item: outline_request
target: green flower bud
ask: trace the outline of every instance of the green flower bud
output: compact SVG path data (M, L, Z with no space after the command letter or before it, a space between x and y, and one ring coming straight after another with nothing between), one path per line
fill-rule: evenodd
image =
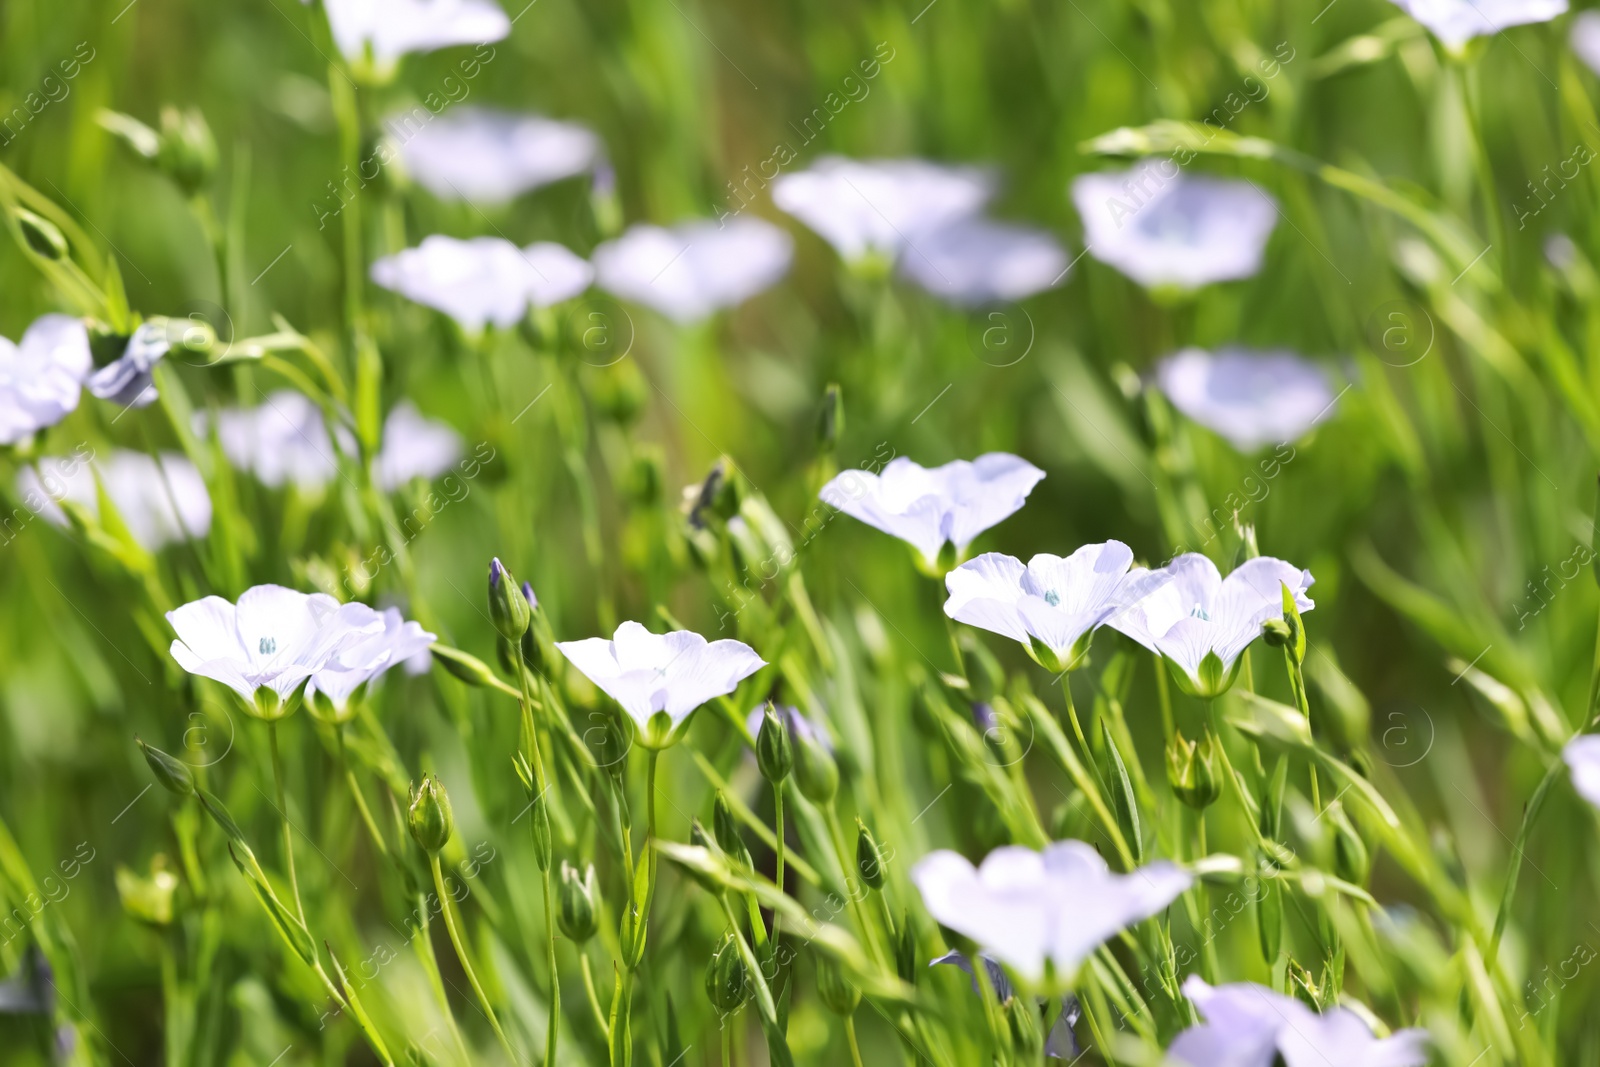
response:
M162 109L160 142L155 165L188 195L193 195L203 188L216 168L218 156L216 143L201 112L195 108L181 110L169 106Z
M898 937L895 949L895 961L897 974L902 981L912 985L915 984L918 971L917 965L916 938L907 914L903 913Z
M872 889L877 890L883 888L885 863L878 845L865 823L858 818L858 834L856 860L857 869L863 883Z
M441 782L435 777L425 776L422 785L413 794L408 813L408 822L410 833L419 846L431 854L437 853L448 841L453 831L453 817L447 793Z
M491 619L498 632L515 646L530 626L532 616L529 604L509 571L496 558L491 561L488 583L488 597Z
M1331 821L1334 831L1334 872L1342 879L1355 885L1364 885L1370 871L1371 859L1369 850L1341 806L1333 810Z
M831 802L836 793L839 782L839 773L836 763L826 747L815 737L800 736L795 739L794 758L794 774L800 793L815 804L826 804Z
M46 260L59 261L68 259L70 254L69 245L61 231L50 221L26 209L14 208L14 214L27 247L33 252Z
M141 749L152 771L160 784L174 795L185 796L193 794L195 787L193 776L189 769L183 762L168 754L145 743L136 736L136 742Z
M1269 645L1280 648L1286 646L1291 639L1292 635L1289 625L1283 619L1269 619L1264 622L1262 629L1262 638Z
M1259 897L1256 902L1256 918L1259 943L1264 960L1270 967L1275 966L1282 943L1283 917L1283 906L1282 887L1275 882L1268 881L1261 884Z
M116 888L123 907L130 917L153 926L164 927L173 922L174 912L173 902L178 883L177 875L167 869L165 855L157 854L152 861L150 875L144 878L125 866L118 866L114 873Z
M848 1017L854 1013L861 999L860 991L846 978L840 965L831 956L819 952L816 957L816 980L819 997L828 1009L838 1015Z
M748 971L732 935L728 933L723 939L708 965L705 980L705 986L708 997L713 1005L721 1014L728 1015L734 1013L743 1005L748 995Z
M1198 742L1188 742L1178 730L1166 750L1168 779L1173 791L1183 803L1197 810L1202 810L1216 801L1220 795L1221 783L1216 773L1215 741L1208 726Z
M594 936L597 928L596 910L594 901L596 893L595 872L592 864L587 867L581 879L575 869L564 860L561 865L560 878L558 925L563 935L581 946Z
M817 428L817 439L819 447L825 451L834 451L844 430L844 413L841 387L836 383L830 383L826 388L819 413Z
M764 711L762 722L756 740L757 764L763 777L775 784L781 783L790 773L794 766L793 750L789 730L778 716L770 701Z
M624 426L632 424L648 400L648 386L633 360L623 359L614 364L597 370L592 376L589 395L597 411L614 422Z
M496 679L489 666L481 660L458 649L436 643L430 648L434 661L453 676L465 683L477 687L487 687L493 685Z
M718 789L714 801L713 830L718 847L734 862L742 865L747 870L753 869L753 859L739 831L738 824L724 793Z

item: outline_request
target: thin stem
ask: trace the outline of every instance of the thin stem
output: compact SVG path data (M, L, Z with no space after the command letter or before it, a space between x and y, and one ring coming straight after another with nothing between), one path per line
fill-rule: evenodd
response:
M1508 873L1485 958L1492 965L1497 957L1499 943L1508 920L1515 893L1526 844L1534 822L1541 810L1547 793L1566 765L1559 758L1552 763L1527 804L1513 846L1513 851L1508 866Z
M470 957L453 915L445 885L437 852L432 852L429 857L433 879L448 933L463 970L494 1032L513 1063L517 1062L518 1058L502 1029L470 961Z
M730 1020L724 1019L720 1027L721 1033L721 1061L722 1067L729 1067L732 1063L732 1028Z
M579 954L581 969L588 1001L600 1031L605 1037L609 1045L610 1039L610 1027L607 1014L602 1010L596 988L593 980L591 964L587 952L580 950Z
M775 809L776 863L776 884L780 892L784 891L785 879L785 841L784 802L784 783L780 781L773 784ZM778 945L781 913L774 910L773 917L771 941L774 946ZM774 971L771 981L776 982L777 976Z
M335 725L335 734L337 739L338 757L348 785L359 813L373 841L382 856L388 857L388 849L383 835L370 810L348 758L345 739L345 728L343 724Z
M305 926L305 912L300 893L292 845L292 832L286 806L283 771L278 739L277 721L267 722L277 805L282 823L283 849L292 893L301 923Z
M853 1016L845 1016L845 1031L852 1058L852 1067L864 1067L856 1036L853 1020Z
M555 945L555 915L552 899L550 856L539 849L537 834L540 818L547 817L547 808L534 811L530 824L530 832L535 838L536 859L541 869L550 989L548 1011L546 1064L555 1065L558 1044L560 1015L560 988ZM547 781L532 711L532 701L527 670L520 661L514 664L519 684L523 731L526 735L529 761L533 769L536 792L535 803L547 803L544 798L551 788Z
M547 938L547 959L549 972L550 992L547 1032L547 1047L545 1063L548 1067L555 1067L560 1019L560 986L556 955L555 930L555 915L552 902L551 871L547 868L543 872L543 891Z
M446 992L431 938L426 897L419 889L417 896L418 929L412 934L411 940L422 964L430 986L439 1005L453 1040L465 1063L471 1063L471 1058L457 1024ZM441 910L444 905L441 898Z

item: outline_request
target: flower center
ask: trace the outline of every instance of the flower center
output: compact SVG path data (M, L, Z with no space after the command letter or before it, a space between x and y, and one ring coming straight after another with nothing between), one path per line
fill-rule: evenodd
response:
M1203 621L1210 621L1209 614L1203 608L1199 602L1196 602L1190 613L1190 617L1199 619Z
M261 655L271 655L275 653L276 649L276 642L275 638L269 637L264 637L259 640L258 650Z
M1060 597L1056 591L1052 590L1047 590L1042 598L1051 606L1055 607L1059 605Z

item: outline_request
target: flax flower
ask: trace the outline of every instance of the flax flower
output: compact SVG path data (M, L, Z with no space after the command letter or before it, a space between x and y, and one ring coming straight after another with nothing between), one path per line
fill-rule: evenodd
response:
M1339 1006L1320 1014L1298 1001L1251 982L1212 986L1191 974L1182 989L1206 1020L1178 1035L1169 1051L1169 1059L1183 1067L1273 1067L1280 1056L1284 1067L1325 1067L1330 1064L1354 1067L1423 1067L1428 1061L1427 1032L1411 1028L1379 1040L1357 1013Z
M390 72L403 55L463 44L485 43L502 39L510 33L511 21L500 7L488 0L327 0L325 5L332 35L341 52L353 64L364 64L369 58L380 74Z
M511 327L527 313L529 306L545 307L577 295L589 286L594 274L589 264L561 245L543 241L522 249L503 239L489 236L464 240L436 234L425 238L419 246L377 260L370 269L374 283L446 314L468 331L479 331L489 324L502 328Z
M126 343L123 352L116 360L90 373L85 384L91 395L125 407L144 407L154 402L158 395L153 385L153 368L169 352L168 324L163 320L146 322L137 327Z
M440 199L500 203L542 186L593 170L602 158L601 142L594 132L583 126L533 115L472 106L452 108L400 141L400 154L406 170L415 181ZM399 124L390 125L394 133Z
M1493 35L1513 26L1549 21L1568 11L1568 0L1392 0L1398 7L1424 26L1443 44L1457 50L1475 37Z
M445 473L461 458L464 448L460 435L446 423L426 418L408 401L400 401L392 410L384 423L380 449L373 465L373 480L380 489L392 491L415 479L432 479Z
M1264 622L1283 618L1282 586L1288 586L1299 612L1310 611L1315 605L1304 593L1314 581L1311 573L1269 556L1246 560L1224 580L1210 558L1189 552L1158 571L1130 571L1138 584L1139 596L1106 623L1163 657L1183 690L1201 698L1215 698L1232 686L1243 650L1259 636Z
M976 218L963 220L925 234L901 260L901 271L930 293L960 307L974 307L989 303L1020 300L1057 285L1067 273L1068 258L1060 243L1048 231Z
M788 272L792 256L792 241L787 233L770 223L756 218L736 218L723 225L702 219L667 228L645 224L632 226L621 237L598 246L592 257L600 286L619 297L645 305L681 324L699 321L722 309L735 306L770 287Z
M1157 369L1157 380L1163 393L1181 413L1227 439L1238 451L1247 453L1266 445L1292 442L1307 433L1331 412L1337 398L1327 374L1316 365L1288 351L1255 352L1226 347L1215 354L1189 347L1163 361Z
M65 315L49 314L34 320L17 344L0 337L0 445L9 445L59 422L78 406L82 382L93 368L87 331L82 321Z
M558 650L587 678L616 701L639 728L644 743L653 748L667 747L690 714L709 700L731 693L743 680L767 665L747 644L727 639L710 642L689 630L654 635L638 622L622 622L612 639L597 638L555 643Z
M336 651L323 668L314 673L307 685L306 694L311 707L322 717L335 722L345 722L355 714L351 698L373 678L394 666L426 652L437 638L414 621L405 621L399 609L391 607L380 613L368 608L363 611L351 611L351 617L366 629L376 620L382 628L374 632L363 631L363 635ZM346 605L350 608L365 608L365 605Z
M205 483L197 469L182 454L163 453L158 461L145 453L117 450L102 462L86 463L74 458L47 458L19 472L17 485L25 503L48 521L63 527L69 523L59 502L64 500L85 510L90 516L99 517L99 489L101 485L134 542L150 552L187 538L203 538L211 527L212 507Z
M958 558L976 536L1018 511L1044 472L1019 457L1005 453L988 453L973 461L957 460L929 470L902 456L890 462L879 474L854 469L840 474L824 486L819 495L825 503L869 525L904 540L918 550L927 568L938 570L945 544L951 545Z

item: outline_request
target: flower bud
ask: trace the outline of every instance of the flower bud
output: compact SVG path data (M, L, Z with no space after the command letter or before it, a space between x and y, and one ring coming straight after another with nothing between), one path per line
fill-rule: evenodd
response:
M841 387L836 383L830 383L825 391L817 422L817 443L822 450L830 452L836 449L844 428L844 415Z
M723 939L708 965L705 980L705 986L708 997L715 1008L725 1016L738 1011L748 997L748 971L732 935L728 933Z
M623 359L590 375L589 396L597 411L609 419L623 426L632 425L648 401L648 385L633 360Z
M205 185L216 168L218 154L215 141L203 116L197 108L179 109L169 106L162 109L159 147L154 161L157 167L170 178L188 195L194 195Z
M1176 731L1166 750L1168 779L1173 791L1183 803L1197 810L1202 810L1216 801L1221 793L1221 783L1216 774L1215 759L1215 741L1208 727L1203 729L1199 742L1188 742L1180 731Z
M528 600L523 595L511 573L505 568L498 558L493 558L489 569L488 596L491 620L498 631L507 641L516 645L531 623L531 611Z
M745 870L753 870L753 859L739 831L736 819L724 793L718 789L714 802L713 830L718 847L736 864L742 864Z
M1288 644L1292 635L1289 625L1282 619L1268 619L1263 623L1262 632L1262 638L1268 645L1281 648Z
M878 845L865 823L858 818L858 834L856 860L857 869L863 883L872 889L877 890L883 888L885 863Z
M596 894L594 869L592 864L587 867L582 879L571 865L564 860L561 865L560 878L558 925L563 935L581 946L596 933L597 923L594 899Z
M895 960L897 976L905 983L915 985L917 970L916 937L907 913L903 913L898 937L895 949Z
M144 878L125 866L118 866L114 873L115 885L123 907L130 917L150 925L164 927L173 921L174 913L173 902L178 883L176 874L167 869L165 855L157 854L152 861L150 875Z
M769 701L765 708L761 725L756 738L756 751L758 767L763 777L773 784L780 784L790 773L794 765L793 750L789 731Z
M183 762L172 756L143 742L141 738L135 738L158 782L171 793L181 796L192 795L195 787L193 776L189 769Z
M455 648L436 643L430 649L434 661L453 676L465 683L477 687L485 687L493 685L496 679L488 665L478 658Z
M1334 872L1340 878L1355 885L1364 885L1370 870L1370 852L1341 806L1331 813L1331 821L1334 831Z
M409 830L416 843L428 853L434 854L444 847L453 832L453 817L447 793L441 782L435 777L425 776L422 784L413 795L408 813Z
M859 1004L861 997L860 991L846 979L842 969L832 956L822 953L816 953L816 980L819 997L827 1008L835 1014L846 1017L852 1015Z
M800 736L795 739L794 758L794 775L801 794L814 803L825 804L831 802L836 793L839 782L839 773L836 763L826 747L814 736Z
M26 245L33 252L46 260L57 261L66 260L70 253L69 246L63 234L53 223L29 210L19 207L14 209L14 214Z

